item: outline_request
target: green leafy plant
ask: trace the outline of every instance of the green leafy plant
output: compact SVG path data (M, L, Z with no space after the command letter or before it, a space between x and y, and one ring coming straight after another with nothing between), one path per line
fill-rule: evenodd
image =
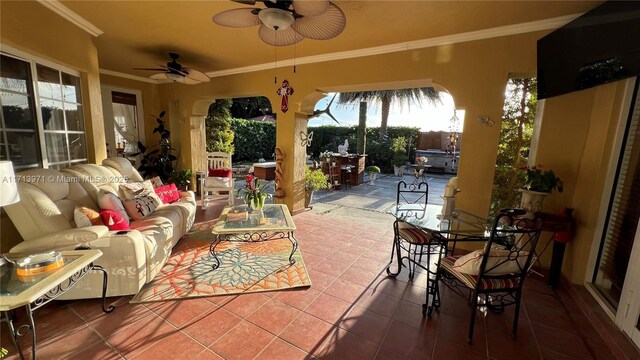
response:
M177 187L181 188L185 188L190 184L192 175L192 170L190 169L187 169L183 170L173 171L169 176L168 181L171 183L175 183Z
M234 153L234 148L233 142L234 140L234 132L231 128L231 119L230 108L232 103L232 99L218 99L211 104L208 111L208 115L205 120L206 130L206 143L207 151L214 152Z
M394 155L393 160L393 165L397 167L404 166L407 160L407 142L405 138L401 136L396 138L392 142L391 149Z
M374 165L369 165L365 170L365 172L369 173L373 173L377 174L381 172L380 168L379 167Z
M138 147L142 158L138 169L144 178L150 178L158 175L163 181L167 181L170 175L175 171L174 166L174 162L178 158L172 152L176 150L170 146L170 131L165 128L165 123L163 119L165 115L165 111L161 111L158 116L152 116L156 119L158 126L154 128L153 133L158 133L160 137L158 144L148 147L138 141Z
M259 158L271 159L275 150L276 128L275 124L271 122L264 122L240 119L231 119L231 128L234 133L234 162L246 161L251 162L256 162Z
M326 175L322 171L318 169L316 170L312 170L307 167L305 171L305 191L312 191L326 189L330 186L329 185Z
M546 170L544 171L535 166L525 168L525 178L524 187L528 190L540 192L551 192L556 188L559 192L563 192L563 183L561 179L554 174L553 170Z
M242 188L237 190L237 197L242 197L246 204L250 205L254 208L260 209L264 206L265 199L272 197L270 196L272 195L266 192L267 183L260 184L259 179L251 174L247 174L245 178L246 180L246 185Z

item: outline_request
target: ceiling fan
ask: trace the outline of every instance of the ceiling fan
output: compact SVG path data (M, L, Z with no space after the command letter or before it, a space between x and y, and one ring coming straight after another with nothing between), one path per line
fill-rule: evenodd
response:
M157 68L134 68L134 70L155 71L163 71L160 73L149 76L151 79L160 80L168 79L177 82L191 85L192 84L198 84L204 82L209 82L210 78L205 74L196 70L184 67L176 61L181 56L176 53L170 52L169 55L172 60L167 62L166 66L160 66Z
M238 28L243 27L260 26L258 33L260 37L265 43L275 46L285 46L294 44L306 38L321 40L326 40L336 37L344 30L346 23L346 17L340 8L328 0L231 0L242 4L254 5L258 2L262 2L266 8L239 8L220 12L213 17L213 22L219 25Z

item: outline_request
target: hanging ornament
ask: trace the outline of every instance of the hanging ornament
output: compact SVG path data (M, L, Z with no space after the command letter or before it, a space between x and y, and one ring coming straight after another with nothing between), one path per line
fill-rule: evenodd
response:
M277 94L281 96L282 96L281 105L281 111L285 114L288 110L288 96L292 95L294 93L294 89L293 88L289 86L289 82L285 79L282 83L281 88L280 86L277 90Z

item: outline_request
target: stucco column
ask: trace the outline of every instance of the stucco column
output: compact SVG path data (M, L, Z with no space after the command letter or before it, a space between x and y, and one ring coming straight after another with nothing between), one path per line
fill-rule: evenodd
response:
M278 112L276 126L276 146L284 153L283 170L284 181L281 185L285 192L285 196L282 202L288 206L290 211L293 213L304 209L304 181L306 161L306 147L302 146L299 135L301 131L306 132L307 128L307 114L297 113L291 110L286 113Z

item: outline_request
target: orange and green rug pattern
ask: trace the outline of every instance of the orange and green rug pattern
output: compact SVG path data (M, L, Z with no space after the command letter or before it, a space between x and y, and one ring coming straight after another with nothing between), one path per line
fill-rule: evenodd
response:
M288 238L263 242L248 243L244 242L223 242L216 247L216 253L221 262L220 268L212 270L213 258L208 251L214 236L210 231L215 221L197 224L192 231L183 238L173 250L171 257L152 281L144 286L131 302L138 303L199 297L271 291L310 286L311 282L300 251L296 250L293 257L296 261L294 265L290 265L288 260L292 245Z

